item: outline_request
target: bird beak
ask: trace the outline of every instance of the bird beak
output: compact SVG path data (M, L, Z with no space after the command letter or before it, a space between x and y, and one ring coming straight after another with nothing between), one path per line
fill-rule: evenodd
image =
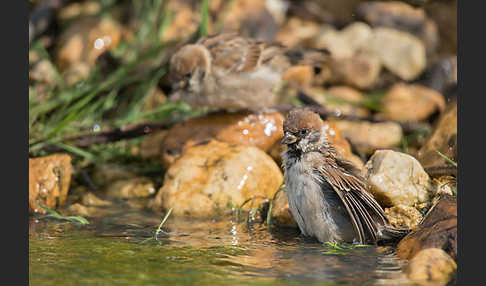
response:
M289 133L285 133L285 136L282 138L281 143L284 144L288 145L289 144L295 143L297 140L296 136L293 135Z
M176 82L172 84L172 90L177 90L185 88L187 84L187 81L186 80L182 80L177 82Z

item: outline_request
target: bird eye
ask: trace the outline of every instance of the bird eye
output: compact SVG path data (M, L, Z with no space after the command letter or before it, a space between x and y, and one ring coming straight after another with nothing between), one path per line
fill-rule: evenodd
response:
M299 135L301 135L302 136L307 134L308 133L308 129L304 128L300 130Z

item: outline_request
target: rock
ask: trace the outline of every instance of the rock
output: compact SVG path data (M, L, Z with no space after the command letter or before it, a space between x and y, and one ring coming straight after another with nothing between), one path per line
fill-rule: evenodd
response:
M212 139L233 144L248 145L257 147L264 151L268 151L276 142L280 141L283 136L283 123L284 117L277 111L272 113L253 114L249 113L219 113L191 119L174 125L168 132L161 144L163 153L162 154L163 164L166 169L169 166L178 158L183 150L189 147Z
M391 224L396 227L399 228L413 229L420 223L423 217L421 213L414 207L407 206L403 205L397 205L390 208L385 208L385 213Z
M286 20L287 16L287 12L289 4L284 0L266 0L265 2L265 6L266 8L275 20L279 25L283 23Z
M305 94L309 96L318 103L326 107L329 111L339 115L365 117L370 116L370 112L360 104L365 100L363 95L358 91L350 87L344 86L334 86L328 89L318 88L314 87L305 89Z
M373 2L372 1L360 3L356 8L356 14L358 18L363 20L373 27L386 27L410 33L421 39L427 49L427 54L430 55L434 53L439 43L439 37L437 25L432 20L428 19L423 9L419 8L415 8L405 3L397 1L381 2Z
M223 4L215 5L213 9L219 12L223 9L227 9L221 24L222 28L222 32L232 32L236 31L242 36L262 39L268 41L272 41L278 30L277 22L267 8L266 1L256 0L236 0L229 4L225 1L219 1Z
M290 0L289 13L292 14L296 14L306 19L311 19L314 21L328 23L338 26L342 26L354 21L356 21L354 11L355 7L363 0L351 0L329 1L310 1Z
M93 213L97 211L93 211L97 208L89 208L79 203L76 203L71 205L66 209L66 213L70 215L75 215L85 217L93 217Z
M366 51L360 51L351 57L341 58L332 58L329 62L330 75L329 78L322 81L334 84L342 84L349 85L361 89L373 89L378 83L380 73L382 69L382 63L380 59L376 54Z
M316 40L315 45L320 48L325 48L329 50L333 58L339 59L342 58L350 58L362 47L368 43L373 33L371 28L367 24L360 22L354 22L354 23L339 31L331 30L321 34Z
M88 206L96 206L94 207L103 206L109 206L113 204L109 201L103 200L97 197L97 196L90 192L83 194L81 201L83 205Z
M323 126L329 141L335 148L339 155L350 161L357 167L361 170L363 167L363 163L360 158L352 153L350 144L341 133L339 128L332 122L327 121L323 121Z
M57 13L57 17L64 25L68 21L78 17L95 16L101 10L101 6L99 2L95 1L85 1L81 3L77 2L68 4L59 9Z
M440 57L437 61L430 65L420 78L418 82L423 85L430 88L434 89L443 94L450 88L457 85L457 56L452 56Z
M437 201L429 210L424 219L419 225L402 239L397 246L396 254L401 259L411 259L423 249L432 248L441 248L455 260L457 256L457 200L455 196L443 195Z
M289 227L298 228L298 226L290 211L286 193L284 190L278 192L272 202L271 218L272 224L283 227Z
M407 154L390 150L377 150L371 157L365 165L363 174L370 184L370 190L380 204L385 207L390 207L400 205L409 206L413 207L417 204L429 201L434 196L435 188L429 176L415 158Z
M411 259L405 269L409 279L419 285L429 285L434 286L445 285L455 276L457 269L457 264L449 255L439 248L428 248L420 251L416 256Z
M122 26L116 21L111 18L85 17L75 21L71 24L61 33L56 49L56 64L61 73L81 64L84 70L87 66L89 68L95 64L96 58L102 53L107 50L112 50L118 45L122 38L123 32Z
M77 62L65 70L62 74L64 81L67 85L73 85L78 82L84 79L88 78L89 75L91 71L91 65L85 62Z
M442 112L445 108L445 100L443 96L436 91L417 84L408 85L404 83L395 83L388 91L381 100L382 108L380 115L376 115L387 119L401 122L425 120L436 111Z
M98 187L101 186L105 186L117 180L129 179L136 177L136 173L127 169L127 168L120 165L114 164L96 164L96 165L92 174L93 183Z
M457 103L451 103L441 115L433 131L427 139L424 145L419 149L417 158L424 167L428 167L439 166L449 164L444 158L439 155L436 151L440 152L455 162L457 162Z
M296 17L289 17L282 27L279 30L279 31L275 37L275 41L284 45L288 47L313 47L313 45L315 38L319 33L321 29L319 25L313 21L309 21Z
M248 199L254 198L253 206L258 206L263 199L272 198L279 188L283 181L283 176L281 170L266 153L256 147L232 144L213 140L186 148L181 157L170 166L165 175L163 185L159 190L155 199L154 208L167 210L173 208L172 214L178 216L203 217L213 217L239 207ZM246 204L241 210L248 211L252 202Z
M48 84L46 85L52 86L55 82L57 74L56 75L57 72L54 67L52 63L48 60L46 58L35 63L33 67L29 69L29 80L34 82L43 83Z
M107 189L107 197L112 198L120 198L124 199L148 197L152 195L156 192L153 182L149 178L143 177L138 177L134 178L121 180L116 181L109 185Z
M400 144L402 140L403 134L402 128L399 124L392 122L383 122L375 123L364 121L333 120L334 125L335 123L336 128L340 130L344 137L348 139L354 146L363 152L367 153L371 153L378 149L382 149L394 147Z
M328 29L315 40L315 47L328 49L332 55L329 61L330 74L329 72L329 78L321 79L321 81L336 84L345 84L364 89L370 88L374 87L378 80L382 65L378 56L373 53L368 52L364 49L372 38L373 32L366 23L356 22L339 31Z
M94 218L95 217L104 217L114 212L114 210L105 208L101 208L93 206L86 206L82 204L78 203L75 203L66 208L61 210L60 213L65 216L77 216Z
M272 14L267 8L264 1L252 0L236 0L231 2L225 1L209 1L209 10L210 16L208 20L208 34L214 34L218 32L236 32L240 35L268 40L272 40L278 29L278 25ZM160 13L167 13L172 16L172 20L164 33L162 40L164 42L184 39L197 31L201 22L201 8L200 1L181 1L173 0L164 2L164 10Z
M50 209L54 209L58 207L63 206L66 201L71 179L72 169L70 156L66 154L56 154L48 156L33 158L29 158L29 213L46 213L40 206L44 206Z
M438 53L443 55L450 54L457 54L457 32L458 30L457 25L458 5L457 0L449 0L447 1L430 1L425 7L425 11L429 18L437 24L439 30L440 44L438 48L439 49Z
M168 130L160 130L145 136L143 140L140 145L140 156L145 159L151 159L160 158L163 153L163 146L162 142L163 142L167 134Z
M433 179L435 187L437 185L436 196L447 195L452 196L456 196L457 194L457 180L454 176L444 175L446 176L442 176Z
M425 49L423 43L416 37L410 34L389 28L378 27L373 30L373 34L370 40L366 46L366 51L376 55L380 60L384 67L397 76L404 80L412 80L418 77L425 68L427 62Z
M286 150L286 145L281 144L280 142L276 142L268 151L267 153L272 157L277 164L278 166L282 166L282 158L281 154Z
M330 109L339 110L340 114L346 115L362 117L367 117L371 115L367 108L361 107L361 103L365 102L365 98L362 93L357 90L347 86L333 86L326 91L330 95L331 99L335 99L335 101L329 99L325 106Z
M309 66L293 66L288 69L285 72L282 77L283 81L293 85L298 88L303 88L310 87L313 82L314 76L314 74L313 67Z

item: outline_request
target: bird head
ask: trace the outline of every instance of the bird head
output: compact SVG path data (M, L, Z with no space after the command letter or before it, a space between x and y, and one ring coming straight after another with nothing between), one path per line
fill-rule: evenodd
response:
M316 150L325 143L327 143L327 136L322 130L323 122L318 114L310 110L306 109L297 108L291 110L287 115L283 124L284 136L280 143L287 145L289 148L298 150L302 152L306 152Z
M188 44L179 49L171 58L169 70L169 80L172 84L173 91L182 90L190 90L191 85L194 81L198 82L203 81L206 76L210 71L210 63L211 57L208 50L204 46L195 44Z

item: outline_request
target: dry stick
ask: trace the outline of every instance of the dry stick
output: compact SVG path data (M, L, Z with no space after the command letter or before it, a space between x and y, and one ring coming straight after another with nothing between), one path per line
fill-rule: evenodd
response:
M71 142L75 147L82 148L86 148L94 144L104 144L121 140L134 138L147 135L159 130L169 129L169 128L179 121L170 121L166 122L144 123L141 124L124 126L113 130L94 134L84 134L69 138L65 140ZM42 149L49 152L53 152L62 151L63 149L59 147L52 145L47 145Z
M445 164L443 165L433 166L429 167L425 167L424 170L432 177L449 176L451 175L457 177L457 167L449 164Z

